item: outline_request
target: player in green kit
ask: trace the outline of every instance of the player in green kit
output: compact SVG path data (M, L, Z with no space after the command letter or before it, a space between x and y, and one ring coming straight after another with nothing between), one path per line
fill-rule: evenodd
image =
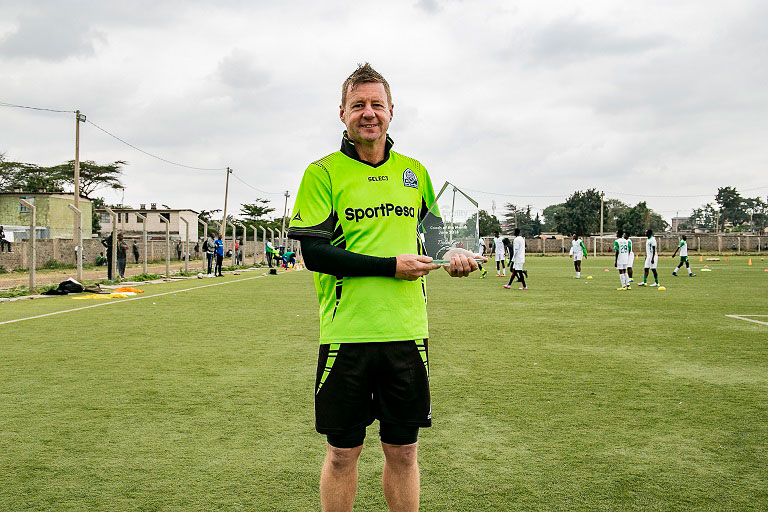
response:
M653 231L649 229L646 232L647 241L646 242L646 257L644 267L644 271L643 282L638 285L641 286L647 286L647 281L649 273L649 270L653 272L655 282L649 286L654 287L659 287L659 282L657 269L658 261L657 241L653 235Z
M689 277L694 277L697 275L692 272L688 259L687 237L683 234L678 246L675 250L672 256L673 259L679 250L680 254L680 259L679 263L672 273L673 276L677 277L677 272L684 264L688 272Z
M631 240L622 237L623 232L620 229L617 233L617 237L614 243L615 259L614 267L617 268L619 274L621 287L616 290L623 291L631 290L627 269L629 255L632 251L631 246Z
M389 85L368 63L359 67L343 84L340 117L346 127L339 150L314 162L307 167L298 192L288 236L300 240L306 268L312 270L320 308L320 345L315 385L315 429L327 437L326 455L319 483L323 511L352 511L357 485L357 465L368 425L379 419L379 434L385 459L382 480L385 497L391 511L417 511L419 506L418 431L431 424L425 275L440 267L424 254L416 228L435 198L430 176L420 162L392 150L393 142L386 132L394 112ZM444 267L453 277L465 277L479 267L468 250L451 250L450 264Z

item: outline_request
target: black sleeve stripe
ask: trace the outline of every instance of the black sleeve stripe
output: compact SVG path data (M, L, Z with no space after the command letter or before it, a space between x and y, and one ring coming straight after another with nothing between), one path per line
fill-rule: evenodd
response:
M332 236L331 232L320 229L316 229L317 227L303 228L298 228L294 227L289 229L287 234L288 238L294 239L298 239L304 236L311 236L323 238L330 240Z

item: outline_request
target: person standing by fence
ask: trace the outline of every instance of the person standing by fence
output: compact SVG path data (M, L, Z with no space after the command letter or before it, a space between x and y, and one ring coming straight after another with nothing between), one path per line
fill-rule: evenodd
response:
M214 272L215 275L220 277L223 276L222 271L222 267L224 252L224 244L222 240L222 235L218 233L215 243L215 252L216 262Z

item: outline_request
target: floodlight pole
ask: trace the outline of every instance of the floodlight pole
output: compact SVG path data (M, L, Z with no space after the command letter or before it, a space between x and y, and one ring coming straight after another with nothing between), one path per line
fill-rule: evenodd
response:
M76 238L76 258L77 280L82 282L82 270L83 252L81 232L82 220L82 213L76 206L69 204L69 208L73 210L76 226L75 230Z
M30 202L20 198L21 203L30 210L30 232L28 252L29 252L29 290L31 291L35 288L36 268L36 239L35 235L36 215L36 206Z
M166 279L170 279L170 221L161 215L160 218L161 222L165 223L165 230L166 252Z
M114 280L116 279L117 269L116 263L117 255L117 214L110 208L105 206L105 209L110 216L111 216L113 229L112 229L111 252L112 256L109 263L110 265L110 272Z
M180 220L185 224L186 240L185 239L184 269L185 274L188 272L189 254L189 221L180 216Z
M147 221L147 217L144 215L136 212L137 218L142 219L142 232L143 262L142 273L145 274L147 273L147 229L146 225Z

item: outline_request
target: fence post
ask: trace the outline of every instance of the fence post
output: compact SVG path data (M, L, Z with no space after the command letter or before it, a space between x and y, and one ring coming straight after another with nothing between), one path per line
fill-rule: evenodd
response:
M29 209L30 217L30 235L28 243L29 261L29 290L31 291L35 288L36 268L36 241L35 239L36 209L35 205L21 198L20 202Z
M722 236L718 234L717 237L718 244L717 242L718 247L718 251L719 253L722 252Z
M110 265L110 272L114 281L116 279L117 269L117 214L110 208L105 206L105 209L111 217L112 221L112 228L111 254L112 256L109 263Z
M203 225L203 242L207 241L208 235L208 223L198 218L198 223ZM203 255L202 260L202 270L207 270L207 253L206 251Z
M83 258L82 235L82 216L81 211L72 204L68 204L69 208L73 211L77 227L75 235L75 248L76 258L77 280L82 282L82 264Z
M160 217L160 221L165 224L165 235L166 249L165 253L166 257L166 280L170 278L170 221L161 215Z
M243 232L243 238L240 244L240 251L241 249L243 255L242 259L241 264L244 263L245 259L245 245L247 241L247 226L240 222L236 223L242 228Z
M274 247L274 229L272 228L268 228L268 229L270 232L270 241L273 247Z
M258 237L257 226L253 225L252 224L253 236L254 240L253 259L253 265L256 266L257 264L257 253Z
M186 273L188 272L189 252L189 221L183 218L181 216L180 219L185 225L185 230L184 263L184 272Z
M147 229L146 225L147 221L147 217L144 215L137 212L136 217L142 220L142 247L143 249L142 254L143 258L142 273L145 274L147 273Z

